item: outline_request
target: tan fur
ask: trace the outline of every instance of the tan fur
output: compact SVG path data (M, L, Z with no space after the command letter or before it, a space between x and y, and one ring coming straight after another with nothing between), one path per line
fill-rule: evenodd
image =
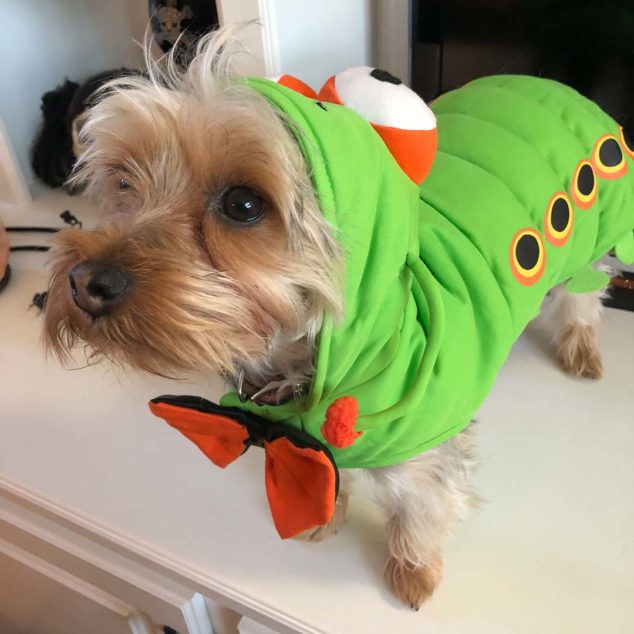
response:
M442 578L442 557L438 552L430 556L429 561L426 565L419 567L415 566L409 562L390 556L385 564L384 576L387 586L396 598L406 605L416 610L432 595Z
M312 370L312 344L326 313L337 319L343 308L338 276L340 256L336 240L320 212L299 147L284 121L259 95L226 74L226 37L210 38L185 75L178 74L172 63L164 75L151 65L151 78L123 77L106 85L106 95L91 111L81 130L82 155L72 183L84 186L103 211L103 224L94 231L62 231L56 241L46 320L48 346L62 357L76 343L86 343L93 359L103 356L162 375L210 369L236 377L245 368L252 384L261 386L281 376L290 381L306 380ZM75 306L70 296L67 277L71 268L83 259L120 267L133 275L134 285L126 301L109 314L93 320ZM218 212L219 198L231 186L250 186L266 200L267 211L262 221L252 226L236 226ZM131 185L127 191L118 191L122 176Z
M553 325L555 329L554 340L555 352L562 369L574 375L594 379L601 379L603 368L597 338L602 312L600 293L574 294L567 291L563 285L553 289L544 311L543 318Z
M601 379L603 372L603 366L597 343L597 332L593 326L570 325L563 328L559 335L559 342L556 350L558 359L565 371L578 376L593 379Z
M441 550L456 522L464 517L470 508L478 502L469 479L475 465L475 450L471 427L455 437L420 455L403 463L386 468L372 469L367 472L377 485L377 500L387 514L387 543L389 555L385 575L388 585L397 598L415 609L431 594L440 579L442 565Z

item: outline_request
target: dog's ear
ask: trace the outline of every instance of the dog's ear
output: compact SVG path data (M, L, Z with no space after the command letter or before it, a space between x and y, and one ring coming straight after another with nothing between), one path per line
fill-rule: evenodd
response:
M72 120L71 125L72 150L75 157L79 157L84 148L80 138L81 129L87 120L89 115L89 110L87 108L79 114Z
M33 144L31 165L35 173L43 182L52 187L61 187L68 177L72 169L75 159L72 149L72 141L70 127L67 115L70 104L79 87L77 83L67 80L55 90L45 93L42 99L41 109L44 119L42 127Z

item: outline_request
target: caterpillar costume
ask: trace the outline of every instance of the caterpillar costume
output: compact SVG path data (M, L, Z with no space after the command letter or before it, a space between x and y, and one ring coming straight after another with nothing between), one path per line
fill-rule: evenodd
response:
M356 468L379 467L401 462L453 436L467 426L490 389L515 340L537 312L546 293L561 282L577 293L605 286L606 276L593 270L591 264L613 247L624 262L634 262L634 142L611 118L572 89L552 81L524 76L496 76L479 79L440 97L430 108L390 74L363 66L330 78L318 96L299 81L284 75L278 82L253 78L247 83L290 120L309 167L324 215L334 229L345 254L345 319L339 324L326 320L319 336L314 377L307 396L278 406L242 402L236 393L226 395L219 406L193 397L161 396L150 403L151 410L193 440L212 461L224 468L254 443L266 450L266 485L273 518L281 537L289 537L330 519L337 491L337 467Z

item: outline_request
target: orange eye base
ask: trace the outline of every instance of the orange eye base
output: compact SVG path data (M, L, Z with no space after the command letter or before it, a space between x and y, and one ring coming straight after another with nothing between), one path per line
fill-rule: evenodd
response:
M544 245L541 236L536 230L530 228L526 228L521 230L516 234L511 242L510 253L510 261L512 272L515 277L522 285L530 286L536 283L542 275L545 269L546 257Z
M593 167L591 162L587 160L582 160L575 170L570 187L571 197L578 208L585 210L590 209L596 200L598 187L596 178Z
M567 241L571 234L574 222L574 217L572 205L567 195L563 192L558 192L552 196L548 204L544 220L544 228L545 236L549 243L557 247L563 246Z
M592 156L592 164L595 171L598 176L605 179L615 179L623 176L627 171L627 165L624 154L618 140L614 135L606 134L599 138L595 145Z
M621 144L623 149L629 157L630 159L634 160L634 140L625 128L621 126L620 129Z

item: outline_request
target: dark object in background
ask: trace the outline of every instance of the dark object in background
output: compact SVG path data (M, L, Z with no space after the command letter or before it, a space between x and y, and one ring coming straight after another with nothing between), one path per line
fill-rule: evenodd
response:
M7 264L3 272L0 273L2 276L0 280L0 292L7 286L11 278L11 268L9 264Z
M181 66L187 66L189 59L189 51L192 45L198 37L218 28L218 15L215 3L211 0L149 0L149 10L151 26L155 39L162 51L168 53L178 40L178 47L176 53L176 59Z
M634 2L630 0L610 0L606 2L587 0L413 0L412 67L412 86L426 101L478 77L493 74L528 74L552 78L572 86L597 103L613 117L625 125L634 123Z
M81 85L67 79L55 89L43 94L41 107L44 122L34 142L32 153L32 167L37 177L52 188L62 187L69 176L76 161L77 136L86 115L87 109L96 90L112 79L127 74L134 74L134 72L124 68L102 72L90 78ZM69 193L77 193L68 189Z
M622 272L612 278L606 294L602 301L605 306L634 312L634 273Z
M48 292L44 290L44 292L35 293L32 299L32 306L36 307L38 310L42 311L45 309Z
M45 93L42 99L41 109L44 119L44 123L34 144L32 155L32 167L35 173L43 182L52 187L59 187L63 184L71 170L75 159L72 150L72 141L67 116L69 106L80 85L67 79L64 83L58 86L55 90Z
M8 238L8 233L15 233L19 234L28 233L39 233L48 234L55 233L63 228L57 227L25 226L10 226L4 227L0 219L0 292L6 287L11 278L11 269L8 262L9 253L14 252L37 251L47 251L51 248L46 245L20 245L10 246ZM69 210L64 210L59 216L64 222L72 227L82 228L82 222ZM32 304L42 310L45 304L47 292L35 294Z
M11 276L11 270L9 264L10 247L9 242L8 235L1 219L0 220L0 291L5 288L9 281Z
M496 74L527 74L551 78L571 86L595 102L631 132L634 128L634 0L412 0L412 88L427 101L481 76ZM634 310L634 293L629 274L617 272L604 303L611 307Z

